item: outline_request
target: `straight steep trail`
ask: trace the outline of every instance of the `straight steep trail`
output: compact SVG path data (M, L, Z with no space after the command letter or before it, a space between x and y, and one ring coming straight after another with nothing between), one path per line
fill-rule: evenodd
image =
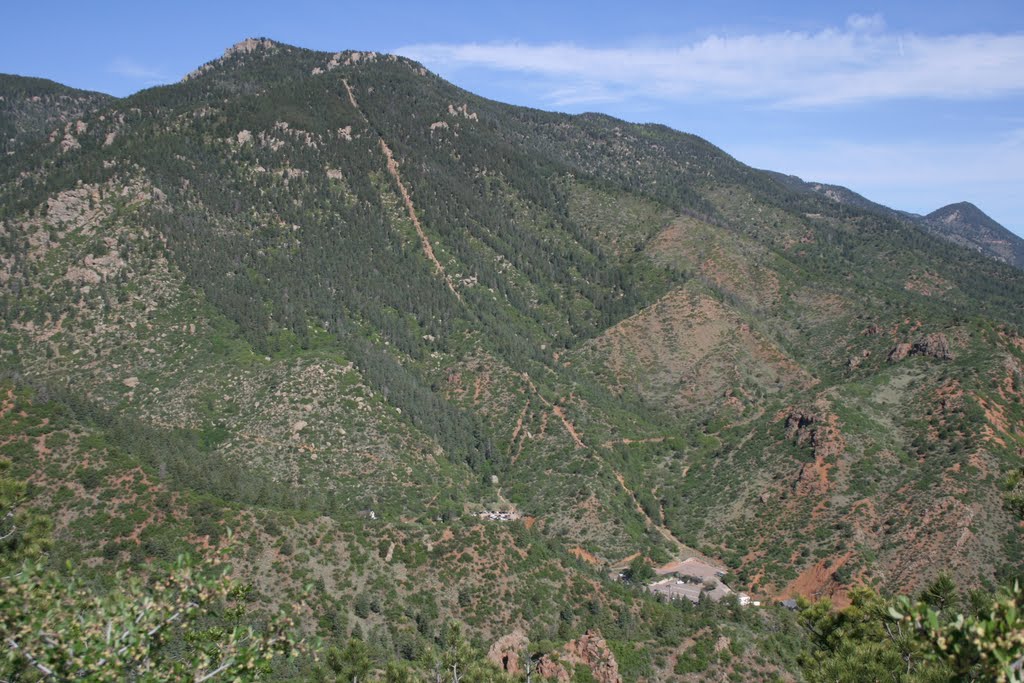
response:
M429 238L426 234L418 217L410 194L406 185L401 177L398 164L391 149L384 138L378 133L379 146L386 159L386 168L397 186L410 219L419 238L425 256L433 264L435 269L445 282L447 286L461 303L463 300L461 294L457 291L452 280L436 256ZM369 123L368 118L359 105L347 80L341 79L345 88L350 102L364 120Z

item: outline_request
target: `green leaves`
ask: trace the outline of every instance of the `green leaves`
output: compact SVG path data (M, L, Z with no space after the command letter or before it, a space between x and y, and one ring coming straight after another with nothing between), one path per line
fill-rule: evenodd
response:
M287 632L291 623L280 619L262 634L240 624L237 598L245 596L222 570L209 575L210 566L195 566L186 558L181 558L170 573L152 573L147 579L118 573L113 592L97 595L79 576L59 574L27 561L8 580L0 597L0 632L4 643L0 671L6 679L22 676L34 671L49 680L121 681L128 679L148 681L204 681L214 679L252 680L268 669L273 659L290 656L296 649L295 641Z
M957 676L965 679L1016 682L1024 680L1020 665L1024 660L1024 618L1019 607L1024 594L1018 581L1013 586L1002 591L993 601L990 610L980 615L968 615L958 614L953 617L946 617L926 603L911 604L904 598L896 612L905 621L910 621L931 647L930 658L946 662Z
M885 680L904 681L995 681L1014 683L1022 681L1021 664L1024 660L1024 621L1019 606L1023 593L1018 583L1002 591L981 614L962 614L953 609L957 596L955 586L948 577L942 575L922 593L923 601L913 601L906 596L899 596L886 603L874 593L854 599L854 605L839 612L830 612L823 601L804 610L799 616L819 645L813 664L805 667L810 680L833 681ZM849 628L852 621L860 621L862 629ZM878 668L887 661L888 674Z

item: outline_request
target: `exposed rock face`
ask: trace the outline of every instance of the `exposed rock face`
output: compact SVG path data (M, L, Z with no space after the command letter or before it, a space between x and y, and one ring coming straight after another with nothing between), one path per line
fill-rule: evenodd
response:
M528 639L522 630L518 628L511 633L502 637L492 644L487 655L488 659L511 676L519 676L524 670L522 659L524 655L528 656Z
M940 333L932 333L912 344L908 343L899 343L889 352L888 362L898 362L911 355L922 355L931 357L941 360L952 360L953 356L949 343L945 335Z
M786 437L791 440L795 440L798 445L804 445L812 436L814 430L809 428L817 421L817 416L810 412L806 412L801 410L794 410L786 417Z
M623 683L616 659L600 633L594 630L588 630L579 638L566 644L562 649L555 653L545 655L536 662L534 673L540 678L566 683L570 682L570 676L562 661L578 666L585 666L590 669L594 679L600 683ZM494 659L492 655L501 643L514 636L515 633L496 642L488 656L501 667L503 662ZM511 669L506 669L511 674L515 674Z
M871 354L870 351L865 349L859 355L851 356L848 361L847 365L848 369L852 370L858 368L866 358L870 357Z
M913 347L908 343L899 343L891 350L888 356L888 362L892 363L901 361L906 358L910 354Z
M930 356L940 360L952 360L953 358L947 338L942 333L934 333L928 335L914 344L913 353L923 355Z
M813 447L816 457L825 458L839 454L845 447L845 440L837 425L838 417L827 412L823 417L815 412L799 409L793 409L786 418L786 437L800 446L809 444Z
M570 679L569 675L566 669L549 655L545 655L538 660L535 669L535 673L539 678L558 681L560 683L568 683Z
M567 643L563 649L565 660L577 664L581 664L590 668L596 681L600 683L622 683L622 678L619 672L617 662L607 643L596 630L588 630L579 639Z
M837 419L835 415L829 415L826 423L821 425L814 430L812 438L812 445L814 449L816 458L822 459L839 455L845 448L846 442L838 427L835 423Z
M243 55L250 54L262 49L267 50L277 50L277 45L274 41L263 38L248 38L228 48L221 57L213 61L206 63L188 74L181 80L184 82L197 78L210 71L217 65L222 63L234 55Z
M794 408L786 417L786 436L800 446L809 445L814 449L814 461L802 463L794 485L797 494L825 493L830 485L827 472L830 466L826 460L839 455L845 450L846 441L838 426L838 417L826 410L827 406L822 404L820 412Z
M275 43L268 39L248 38L232 46L225 51L223 58L227 58L236 54L248 54L256 51L261 48L266 49L271 49L275 47Z

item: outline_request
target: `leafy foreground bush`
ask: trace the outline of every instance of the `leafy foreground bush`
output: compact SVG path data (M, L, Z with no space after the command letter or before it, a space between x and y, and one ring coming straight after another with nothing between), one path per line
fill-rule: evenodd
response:
M117 574L113 591L97 594L76 575L62 575L29 561L5 579L0 599L0 628L4 649L0 667L0 678L7 680L173 681L250 680L267 670L273 657L289 657L296 649L284 619L260 633L240 624L246 590L213 567L196 567L183 557L170 572L152 574L148 580Z
M899 596L890 611L891 617L901 623L912 626L930 645L928 656L943 663L951 669L957 680L988 680L1018 683L1024 679L1024 594L1018 581L1010 588L1005 590L987 607L978 614L968 615L958 614L951 618L924 602L913 604L904 596Z
M955 585L945 576L941 576L914 601L904 595L888 600L866 587L851 590L851 606L836 612L828 599L804 607L799 618L810 634L814 654L804 664L805 675L812 682L894 681L900 683L951 683L955 681L996 681L1004 683L1021 683L1024 679L1024 616L1021 609L1024 594L1018 582L994 596L976 590L970 597L970 604L959 610Z

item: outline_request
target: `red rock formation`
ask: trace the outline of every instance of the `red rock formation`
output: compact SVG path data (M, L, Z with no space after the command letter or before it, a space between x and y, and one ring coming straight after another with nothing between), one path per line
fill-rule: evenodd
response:
M786 436L800 446L810 445L814 452L814 461L802 463L794 483L794 489L798 495L819 494L827 492L830 486L827 460L842 454L846 446L846 441L839 428L837 415L827 411L827 404L819 404L820 413L802 409L792 409L786 418Z
M825 413L824 418L815 412L799 409L793 409L786 418L786 437L801 447L809 443L813 447L816 458L823 459L840 454L845 448L845 440L838 427L838 417L830 413Z
M922 355L931 357L941 360L952 360L953 356L948 340L944 334L938 333L932 333L912 344L906 343L899 343L891 350L888 358L889 362L898 362L911 355Z
M539 678L558 681L560 683L568 683L570 679L569 675L566 669L549 655L545 655L537 661L535 673Z
M800 410L793 410L786 418L786 437L791 440L795 440L798 445L803 445L812 438L814 430L809 428L817 421L817 416L811 412Z
M811 441L817 459L823 459L839 455L845 450L846 442L836 423L838 419L835 415L829 415L826 423L819 426L813 430Z
M926 336L913 345L913 353L933 357L940 360L952 360L953 358L948 341L944 334L938 333L934 333Z
M622 683L622 678L619 672L617 662L607 643L596 630L588 630L579 639L567 643L563 649L565 660L573 663L587 666L592 672L595 680L599 683Z
M558 652L541 657L536 664L535 673L539 678L556 680L560 683L568 683L570 679L569 671L559 661L563 661L578 666L585 666L590 669L594 679L599 683L622 683L622 678L619 672L617 662L611 650L598 631L589 630L581 636L563 646Z
M521 660L524 655L528 657L528 640L526 635L522 630L517 628L511 633L500 638L491 645L486 658L512 676L517 676L523 672L523 664Z

